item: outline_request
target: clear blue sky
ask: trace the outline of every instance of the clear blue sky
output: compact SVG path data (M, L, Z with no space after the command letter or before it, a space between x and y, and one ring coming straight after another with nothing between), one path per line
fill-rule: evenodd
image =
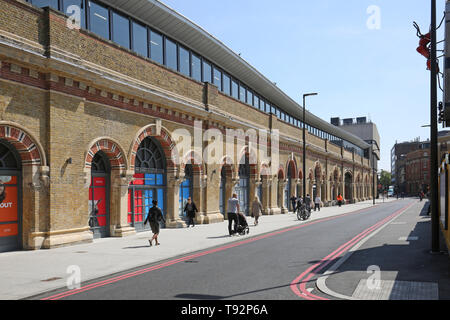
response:
M308 92L320 92L319 96L308 98L307 109L328 122L331 117L352 118L367 116L377 125L381 139L381 160L378 168L390 171L390 151L395 142L410 141L417 137L425 140L430 137L430 129L420 127L430 123L429 102L429 73L426 69L426 60L415 51L419 40L412 25L415 20L425 34L430 27L430 1L422 0L311 0L230 0L224 1L212 0L163 0L163 2L200 26L242 57L292 98L301 104L302 94ZM381 14L380 29L370 30L366 24L371 15L366 12L371 5L378 6ZM442 20L445 4L445 0L438 0L437 23ZM443 40L443 25L438 33L438 40ZM439 89L438 97L441 102L442 94ZM442 44L437 47L443 49Z

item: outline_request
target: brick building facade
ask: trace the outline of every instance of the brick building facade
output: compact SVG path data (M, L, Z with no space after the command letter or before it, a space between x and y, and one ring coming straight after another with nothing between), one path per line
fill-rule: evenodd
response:
M406 156L406 163L405 167L406 173L406 192L411 195L416 195L422 191L427 195L430 184L430 149L421 149L408 153Z
M222 71L220 86L215 81L216 69L211 70L211 81L195 80L192 69L187 76L179 66L175 71L164 61L159 63L132 50L92 31L96 21L86 22L81 29L71 28L66 15L56 9L66 5L66 1L48 1L54 8L39 8L24 0L0 0L0 179L6 190L6 197L0 207L0 251L19 249L40 249L93 241L94 237L123 237L144 229L142 223L152 199L158 199L166 217L166 228L185 227L181 208L187 196L192 196L198 207L197 222L205 224L220 222L226 219L226 200L233 191L239 191L246 207L256 194L261 198L265 215L287 213L290 195L301 194L302 179L307 179L307 193L320 195L324 205L332 205L339 192L351 202L371 199L373 177L369 161L361 151L369 147L364 141L332 126L308 113L306 173L302 172L301 122L293 110L299 107L275 86L254 84L254 91L247 90L246 103L239 97L223 93L228 85L233 88L234 82L225 82L227 69ZM276 155L279 160L274 172L272 162L263 158L244 137L240 142L245 146L238 151L239 139L231 141L216 141L225 150L220 162L210 164L199 159L212 140L201 141L201 149L180 150L178 144L183 137L179 132L195 137L195 122L200 123L200 136L210 129L223 133L228 129L257 130L257 134L279 132L279 147L269 138L267 145L269 158ZM220 43L223 52L229 54L246 66L245 71L258 73ZM128 7L130 1L121 12L146 22ZM185 22L183 17L169 10L169 14L177 22ZM219 65L227 63L212 55L209 60ZM90 1L84 8L94 10L95 2ZM257 81L270 83L263 76L259 75ZM215 39L208 35L205 41L213 43ZM228 149L237 150L231 156L226 153ZM162 7L160 3L144 2ZM188 60L195 61L193 52ZM252 75L247 82L256 81ZM199 35L204 32L195 26ZM183 52L180 44L176 52ZM186 39L176 39L188 44Z

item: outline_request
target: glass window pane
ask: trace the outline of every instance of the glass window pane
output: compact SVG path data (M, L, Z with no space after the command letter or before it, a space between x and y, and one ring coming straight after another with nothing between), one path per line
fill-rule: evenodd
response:
M113 13L112 15L113 19L113 41L122 46L129 49L130 47L130 41L129 24L129 19L114 12Z
M109 18L108 9L105 7L95 3L89 0L90 14L89 20L90 26L90 30L100 36L106 39L109 39Z
M255 94L254 96L253 105L254 107L259 109L259 96L258 98Z
M246 91L245 87L244 87L240 85L239 88L239 97L240 101L244 102L245 104L246 100Z
M165 41L165 62L166 66L172 69L177 71L177 44L172 41L166 38Z
M221 90L222 92L222 81L221 77L222 75L221 71L215 68L214 69L214 75L213 84L217 86L220 92Z
M133 37L133 51L145 57L147 57L148 40L147 35L147 28L135 22L132 23Z
M189 67L190 66L189 59L189 51L184 48L180 47L179 48L179 54L180 72L183 74L187 76L190 76L190 72Z
M276 113L278 119L279 117L281 120L281 113L279 109L276 109Z
M151 59L158 63L163 64L163 36L158 33L151 31L150 34L150 51Z
M201 61L200 57L199 57L194 54L192 54L192 69L191 67L192 73L192 78L200 82L201 82Z
M247 102L249 105L253 105L253 96L252 92L248 90L247 93Z
M53 8L57 10L58 10L58 0L32 0L32 4L38 7L46 7L48 6Z
M239 89L237 82L236 83L233 79L232 81L232 86L231 90L232 88L231 94L233 98L238 99L239 99L239 92L238 87Z
M211 65L208 63L204 61L203 64L203 82L207 82L212 83L211 74Z
M223 75L223 81L222 90L225 94L230 95L230 77L224 74Z
M266 111L266 107L264 101L265 100L260 99L260 102L259 109L264 112Z
M85 13L84 0L64 0L63 3L63 9L64 13L70 17L72 17L79 9L80 15L80 22L81 28L86 28ZM77 6L79 8L71 7L73 6Z

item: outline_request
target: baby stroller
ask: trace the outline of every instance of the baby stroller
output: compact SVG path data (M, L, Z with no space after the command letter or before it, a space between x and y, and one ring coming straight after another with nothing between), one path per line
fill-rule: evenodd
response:
M237 225L236 232L241 235L249 234L249 227L245 217L243 213L238 213L237 216L238 223Z

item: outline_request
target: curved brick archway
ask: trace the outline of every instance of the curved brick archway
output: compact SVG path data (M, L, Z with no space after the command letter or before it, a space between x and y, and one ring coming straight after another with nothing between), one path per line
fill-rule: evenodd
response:
M278 171L278 178L279 180L283 180L285 179L285 175L284 168L280 167Z
M225 170L226 175L232 177L234 172L235 172L235 166L233 160L228 156L224 156L221 160L221 164L219 168L219 173L223 171L221 170Z
M297 179L298 177L298 173L297 166L294 160L291 159L287 161L286 167L286 171L284 172L289 172L289 168L290 168L293 175L291 178L293 179Z
M0 124L0 139L4 139L12 144L20 155L22 162L22 166L46 166L46 158L42 148L36 139L35 139L21 127L10 124Z
M184 172L185 168L187 164L191 164L193 169L194 173L202 174L205 170L204 165L202 161L202 159L196 152L191 150L192 151L187 152L183 159L182 163L180 165L180 172Z
M92 162L97 152L102 151L105 153L110 161L112 170L117 170L122 171L127 169L127 163L125 155L123 150L117 142L110 138L102 137L91 143L85 158L85 169L91 169Z
M166 165L168 169L175 169L179 163L179 159L178 154L175 149L176 145L173 140L169 133L165 128L161 127L160 130L160 134L157 133L157 126L153 124L141 129L137 136L134 140L132 145L129 160L130 158L130 170L134 170L136 158L136 154L140 145L145 138L149 137L153 137L160 143L166 158Z

